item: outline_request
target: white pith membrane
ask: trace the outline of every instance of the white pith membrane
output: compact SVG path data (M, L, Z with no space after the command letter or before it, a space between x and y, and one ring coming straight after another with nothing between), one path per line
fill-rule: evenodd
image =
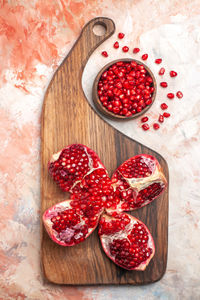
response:
M51 220L51 218L68 209L73 209L73 207L71 207L71 202L73 202L73 200L66 200L64 201L59 203L46 210L43 215L43 222L47 232L52 240L60 245L65 246L72 246L76 244L70 245L65 244L70 241L72 236L77 240L81 237L81 233L77 234L77 236L74 236L74 234L76 229L80 229L83 225L86 225L85 220L83 220L83 216L80 214L76 212L76 213L80 218L80 222L77 224L72 228L65 228L67 229L60 231L62 232L58 232L52 228L53 224ZM88 228L88 232L85 236L86 239L94 230L97 226L98 225L98 221L103 210L99 213L100 214L94 215L97 217L96 226L92 228Z
M116 264L125 269L130 270L144 271L153 257L155 253L155 248L153 238L150 233L145 224L139 220L129 214L123 213L123 215L125 215L129 217L131 221L130 222L130 223L126 225L125 229L123 229L113 234L114 233L108 234L104 234L100 235L100 238L102 246L105 252L110 259ZM147 247L153 250L152 251L152 252L148 259L140 263L137 267L133 267L131 270L129 267L129 269L119 264L114 260L116 256L112 255L111 254L110 249L110 245L114 240L118 240L127 239L131 244L131 242L128 237L128 236L131 232L133 228L133 225L137 223L143 225L148 234L148 240ZM106 218L104 219L109 222L112 220L117 220L117 219L113 217L103 213L102 218ZM134 259L134 254L133 257Z
M65 149L68 149L74 145L78 145L82 147L83 148L85 153L82 155L86 155L88 159L88 164L89 170L82 178L82 179L75 181L73 185L70 189L69 192L73 192L73 190L77 184L81 183L84 178L89 175L96 170L101 169L103 169L106 173L108 175L107 171L103 164L101 162L99 158L98 159L98 165L95 169L93 166L93 160L92 156L88 153L88 149L89 150L94 153L95 156L98 157L96 153L92 150L85 146L81 144L73 144L69 146L64 148L64 149L52 155L52 156L49 163L53 163L57 161L59 161L60 157ZM62 171L65 172L66 175L68 173L64 170ZM81 187L83 187L82 184Z
M120 166L117 169L113 175L117 172L117 173L121 175L122 179L130 186L120 191L125 192L126 192L131 190L134 198L132 202L133 203L137 203L137 197L140 191L145 189L149 187L151 185L156 183L160 184L161 192L163 191L166 185L166 179L164 175L161 170L161 168L158 162L155 158L152 159L143 155L139 155L134 157L129 159ZM145 163L150 170L152 174L148 176L140 178L133 177L131 178L124 177L122 173L118 169L133 158L137 158L139 156L141 157L141 163ZM115 192L119 186L123 186L123 181L115 178L114 181L117 180L112 185ZM129 211L140 208L141 207L148 204L148 203L152 202L152 199L147 199L141 206L133 208L128 207L127 211ZM121 208L122 204L127 201L125 201L121 200L119 204L117 206L117 211L122 211L125 209ZM112 207L111 209L107 209L108 212L113 211ZM157 195L155 198L158 197Z

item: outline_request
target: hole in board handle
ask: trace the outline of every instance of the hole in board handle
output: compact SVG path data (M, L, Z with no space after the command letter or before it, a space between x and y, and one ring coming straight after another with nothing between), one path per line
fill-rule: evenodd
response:
M107 27L106 24L105 24L102 22L98 22L94 24L93 29L93 33L97 36L103 36L105 35L107 31Z

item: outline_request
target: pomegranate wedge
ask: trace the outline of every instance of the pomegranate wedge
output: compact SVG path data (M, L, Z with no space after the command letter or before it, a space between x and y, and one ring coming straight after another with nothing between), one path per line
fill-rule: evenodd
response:
M53 155L49 163L49 172L50 174L63 191L72 192L74 187L83 180L85 176L89 174L98 169L102 169L106 170L99 158L95 152L89 148L83 145L79 144L72 144L61 151Z
M111 216L105 214L100 218L99 234L102 246L107 256L116 264L124 269L131 270L144 271L152 258L155 252L155 248L153 239L150 233L145 224L140 221L132 216L125 213L116 214L116 212Z
M61 202L46 210L43 215L43 222L47 232L52 240L60 245L65 246L72 246L84 241L95 229L97 226L100 216L103 211L102 207L97 205L93 205L89 198L82 200L68 200Z
M120 202L117 206L117 211L129 211L137 209L148 204L158 197L164 190L166 188L167 182L165 177L161 170L161 167L155 157L146 154L142 154L133 157L129 159L117 168L112 177L112 183L115 193L116 197L120 198Z

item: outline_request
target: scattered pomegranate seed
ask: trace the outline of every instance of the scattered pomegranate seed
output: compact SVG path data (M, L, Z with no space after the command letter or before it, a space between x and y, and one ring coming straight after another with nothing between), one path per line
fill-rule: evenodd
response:
M158 64L160 64L162 61L162 59L155 59L155 63Z
M161 107L162 110L166 110L168 107L169 106L165 103L163 103L162 102Z
M163 116L166 118L170 117L170 113L165 112L164 111Z
M142 125L143 130L145 131L149 130L150 127L148 127L150 126L146 123Z
M154 129L157 130L161 127L160 126L158 123L154 123L153 126Z
M129 51L129 47L125 46L122 48L123 52L128 52Z
M163 115L160 115L158 120L161 124L162 123L164 122L164 118Z
M143 54L141 58L144 60L147 60L148 56L148 54Z
M179 90L176 94L176 96L180 99L183 97L183 93L180 91Z
M160 75L164 75L165 71L165 68L162 68L160 69L158 74Z
M113 46L113 47L117 49L118 47L119 49L119 43L116 41Z
M173 71L170 71L170 76L172 77L176 77L177 76L177 72Z
M119 33L118 36L119 39L123 39L125 35L124 33Z
M167 96L169 99L173 99L174 98L174 94L172 93L168 93Z
M142 118L141 121L142 122L144 123L148 121L150 119L146 116Z
M140 50L140 48L134 48L133 51L134 54L138 53Z
M161 81L160 86L164 88L168 87L168 86L167 82L162 82Z
M108 57L108 55L107 51L104 51L101 53L103 55L101 56Z

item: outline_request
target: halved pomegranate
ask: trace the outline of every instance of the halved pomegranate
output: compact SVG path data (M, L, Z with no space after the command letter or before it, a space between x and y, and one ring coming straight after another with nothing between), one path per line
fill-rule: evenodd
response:
M117 211L128 211L137 209L150 203L162 193L166 187L167 183L165 176L162 172L161 167L155 157L146 154L142 154L133 157L129 159L117 168L112 177L112 183L116 196L121 200L117 206Z
M115 211L112 215L103 214L100 220L99 233L100 238L102 246L106 254L114 263L123 268L129 270L136 270L141 271L145 270L150 261L154 255L155 251L154 241L150 233L145 224L140 221L134 217L124 213L117 214Z
M79 144L72 144L61 151L53 155L49 163L49 172L53 178L57 183L63 191L72 192L74 187L83 180L85 176L89 175L91 173L95 170L99 169L103 169L107 172L104 166L95 152L89 148L83 145Z
M68 200L61 202L46 210L43 215L43 222L47 232L52 240L60 245L65 246L72 246L84 241L96 228L101 214L103 212L103 208L100 201L99 205L92 200L88 198L83 200Z

